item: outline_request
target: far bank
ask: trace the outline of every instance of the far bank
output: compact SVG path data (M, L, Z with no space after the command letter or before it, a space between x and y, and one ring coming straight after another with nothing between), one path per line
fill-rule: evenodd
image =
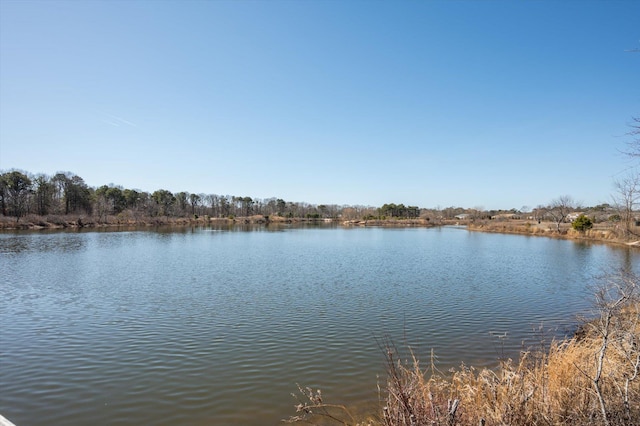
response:
M559 230L556 223L548 221L534 222L536 221L518 220L512 220L498 221L490 220L470 221L464 224L471 231L488 232L537 236L600 243L617 244L640 248L640 226L633 226L629 233L621 224L608 222L594 224L593 228L582 231L574 230L570 223L560 223Z
M547 237L553 238L640 247L640 225L627 230L619 223L603 222L594 224L593 228L583 231L572 229L570 222L558 224L550 221L536 221L515 219L501 220L468 220L431 218L425 217L409 219L390 218L384 219L363 219L345 220L341 218L326 218L284 217L276 215L257 215L238 217L233 216L218 218L194 215L189 217L125 215L109 216L99 218L87 215L28 215L17 220L11 217L0 216L0 230L43 230L66 229L107 229L200 226L232 226L253 225L257 226L330 225L348 227L432 227L458 225L473 231Z

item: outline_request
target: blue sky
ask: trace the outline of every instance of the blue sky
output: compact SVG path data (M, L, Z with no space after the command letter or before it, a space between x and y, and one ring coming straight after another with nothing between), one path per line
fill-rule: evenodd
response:
M35 173L75 172L92 187L110 183L152 192L158 189L283 199L313 203L380 205L390 202L429 207L517 208L540 205L566 193L587 206L610 201L614 181L630 163L618 152L624 148L631 118L640 114L640 54L627 51L640 48L640 1L182 1L0 1L0 170L17 168Z

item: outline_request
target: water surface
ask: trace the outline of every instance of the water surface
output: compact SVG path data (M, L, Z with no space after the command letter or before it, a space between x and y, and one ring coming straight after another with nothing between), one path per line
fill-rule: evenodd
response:
M613 268L634 268L638 272L640 254L629 249L542 238L468 232L459 228L415 229L341 228L255 229L248 231L186 228L176 232L73 232L0 234L0 413L19 425L154 424L205 425L209 424L274 425L293 412L295 384L322 388L325 399L362 406L377 400L376 375L384 375L384 360L377 340L390 336L399 347L409 343L424 358L434 349L442 370L462 363L492 367L500 356L514 356L522 346L573 331L575 314L587 311L589 290L596 275Z

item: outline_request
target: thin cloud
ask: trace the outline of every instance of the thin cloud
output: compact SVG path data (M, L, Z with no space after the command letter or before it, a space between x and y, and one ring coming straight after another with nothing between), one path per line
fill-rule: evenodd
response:
M116 127L120 127L121 125L125 125L133 127L138 127L136 124L123 118L110 114L104 114L108 117L107 118L102 120L104 122L111 125Z
M103 118L102 122L110 125L116 127L120 127L120 125L118 123L104 119Z

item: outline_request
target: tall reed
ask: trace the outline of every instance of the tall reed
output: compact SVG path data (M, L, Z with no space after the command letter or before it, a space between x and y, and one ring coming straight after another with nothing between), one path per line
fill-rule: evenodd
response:
M463 365L447 374L439 372L432 361L425 369L411 351L407 359L402 360L396 347L390 341L384 344L387 372L386 381L380 386L381 402L380 412L359 423L354 420L345 407L326 404L310 388L303 392L314 404L298 405L300 415L289 420L316 423L327 420L321 409L332 410L333 421L346 425L423 426L483 425L488 426L586 425L625 426L640 426L640 299L640 283L638 277L628 271L607 276L595 292L595 316L584 322L574 337L560 341L555 341L547 348L521 352L518 360L503 360L497 369L477 369Z

